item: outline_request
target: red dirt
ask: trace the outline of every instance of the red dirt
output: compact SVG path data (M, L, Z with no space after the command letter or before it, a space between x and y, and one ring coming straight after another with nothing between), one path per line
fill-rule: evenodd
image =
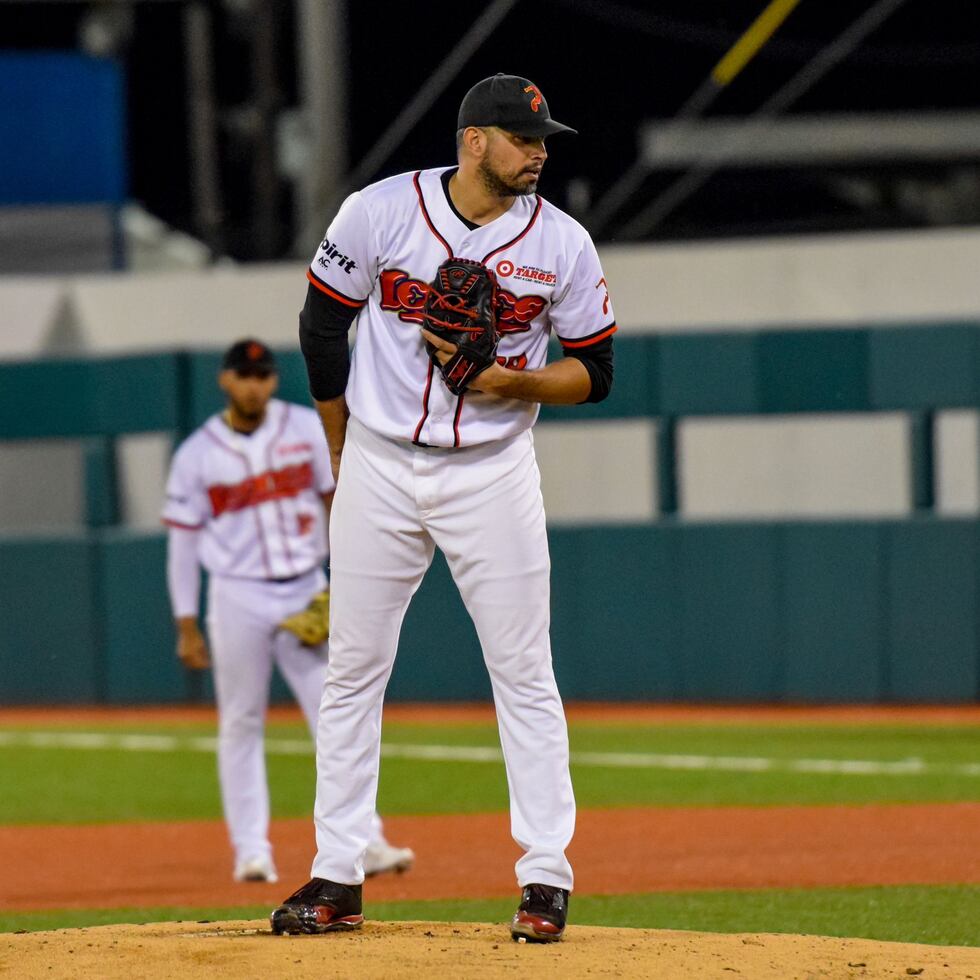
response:
M808 807L640 808L581 811L570 855L577 870L576 889L588 894L694 889L961 883L980 883L980 803ZM210 907L274 903L307 879L313 847L312 821L302 819L277 821L272 830L282 881L279 885L236 885L230 881L230 853L221 822L59 826L0 827L0 910L174 906ZM518 855L503 813L436 817L389 817L385 826L391 839L415 848L418 866L408 874L373 879L364 887L367 901L512 896L516 889L512 865Z
M737 705L582 703L565 705L569 721L635 724L741 724L942 725L980 725L980 705ZM149 705L117 707L93 706L65 707L0 707L0 726L70 726L78 724L125 725L136 723L185 724L214 723L216 716L213 705ZM495 714L490 703L386 704L384 717L390 721L431 725L495 722ZM270 722L301 721L298 709L294 705L272 706L268 716Z

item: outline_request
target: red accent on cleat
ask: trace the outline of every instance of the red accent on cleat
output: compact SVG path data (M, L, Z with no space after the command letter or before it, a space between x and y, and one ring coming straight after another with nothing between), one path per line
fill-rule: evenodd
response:
M538 934L543 934L559 936L563 932L562 928L547 919L524 912L519 912L516 917L517 923L527 926Z
M316 924L322 927L333 928L355 927L361 925L364 920L363 915L357 915L337 916L335 908L328 906L315 906Z

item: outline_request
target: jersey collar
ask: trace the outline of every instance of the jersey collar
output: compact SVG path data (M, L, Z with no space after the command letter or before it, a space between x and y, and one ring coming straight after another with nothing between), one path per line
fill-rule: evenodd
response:
M463 234L478 242L477 250L486 253L466 256L486 263L494 256L521 240L534 226L541 211L542 201L539 195L516 198L513 206L506 212L487 224L470 229L470 224L455 209L443 184L443 174L456 168L443 168L436 170L416 172L413 181L423 216L430 230L446 249L450 258L454 253L452 242L463 236L444 234L457 222L467 230Z

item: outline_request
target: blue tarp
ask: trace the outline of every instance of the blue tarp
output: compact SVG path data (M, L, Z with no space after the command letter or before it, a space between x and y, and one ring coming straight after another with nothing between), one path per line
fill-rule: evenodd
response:
M119 63L71 52L0 52L0 205L88 203L122 203L127 191L123 71Z

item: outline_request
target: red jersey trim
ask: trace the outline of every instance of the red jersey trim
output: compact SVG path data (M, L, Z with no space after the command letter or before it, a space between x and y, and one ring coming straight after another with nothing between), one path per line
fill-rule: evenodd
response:
M453 251L445 239L436 228L429 215L424 199L419 178L422 171L417 171L413 176L413 183L418 197L420 209L425 221L433 235L437 238L446 250L449 258L453 258Z
M587 337L573 340L566 340L559 337L559 341L562 347L566 349L573 349L587 347L599 342L609 337L618 330L618 326L614 323Z
M461 394L457 398L457 405L453 423L454 439L454 448L458 448L460 445L460 436L459 425L463 403L465 395Z
M426 383L422 400L422 416L421 416L413 436L413 443L418 443L422 429L429 413L428 403L432 380L434 365L430 358L429 362Z
M501 252L514 245L527 235L535 223L542 208L542 200L539 196L535 195L536 201L536 206L534 211L526 226L516 237L504 244L488 253L482 260L483 264L487 265L492 257Z
M345 305L359 309L364 306L367 300L355 300L329 287L323 283L313 274L312 270L307 269L307 277L310 283L320 291Z
M189 531L195 531L203 529L205 525L204 524L192 525L183 523L167 518L162 518L161 521L166 526Z

